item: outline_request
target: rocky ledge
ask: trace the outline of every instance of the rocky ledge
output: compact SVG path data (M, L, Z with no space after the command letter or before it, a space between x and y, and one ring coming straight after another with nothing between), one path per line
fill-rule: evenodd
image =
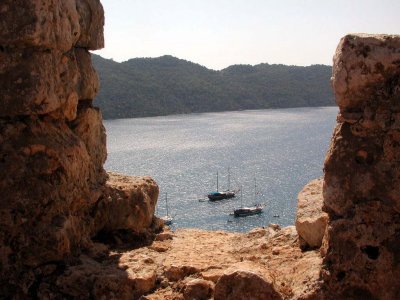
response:
M172 232L167 229L155 236L153 241L136 249L127 243L116 243L107 245L98 242L75 261L65 267L63 274L51 283L41 284L38 295L51 298L59 296L85 298L83 297L127 299L191 299L274 299L309 299L318 295L320 286L319 275L322 260L318 250L302 252L298 245L298 236L294 226L281 228L277 225L271 225L267 227L255 229L246 234L183 229Z

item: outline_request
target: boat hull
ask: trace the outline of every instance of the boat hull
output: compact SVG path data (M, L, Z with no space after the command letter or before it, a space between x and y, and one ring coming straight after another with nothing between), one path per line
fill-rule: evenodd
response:
M263 212L262 208L241 208L243 209L238 209L234 211L234 217L243 217L252 215L261 214Z
M235 193L233 192L222 192L218 193L211 193L207 195L207 196L210 201L217 201L231 198L235 197Z

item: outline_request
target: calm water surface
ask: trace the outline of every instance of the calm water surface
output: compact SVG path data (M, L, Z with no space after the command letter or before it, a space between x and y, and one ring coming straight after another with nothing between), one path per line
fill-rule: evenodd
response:
M158 216L165 216L165 193L168 193L169 212L175 217L172 228L193 227L211 230L245 231L272 223L276 223L285 226L294 224L298 193L307 182L322 175L323 160L329 144L338 110L335 106L322 108L304 108L213 113L144 118L112 120L105 121L107 132L108 154L105 169L131 175L151 175L160 186L160 197L157 209ZM251 205L256 202L266 204L263 214L241 218L235 218L230 215L235 207L240 207L240 196L218 202L200 201L207 193L216 189L216 173L219 172L219 184L220 190L226 189L228 184L228 167L231 171L231 188L243 187L243 205ZM255 197L254 178L256 178L257 192Z

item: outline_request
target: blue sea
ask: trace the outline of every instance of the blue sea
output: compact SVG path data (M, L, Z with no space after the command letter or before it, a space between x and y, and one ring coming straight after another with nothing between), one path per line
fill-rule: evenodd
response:
M114 171L131 175L149 175L156 180L160 188L160 195L157 207L157 216L166 216L166 203L165 199L167 194L169 214L175 217L171 228L200 228L209 230L246 231L273 223L285 226L294 224L297 204L297 194L306 183L322 175L323 161L329 146L338 110L336 107L302 108L244 111L180 115L158 117L111 120L106 121L108 157L105 167L108 171ZM216 202L206 201L206 193L216 190L217 171L220 191L228 188L228 168L230 175L231 189L242 188L243 198L239 192L237 197ZM231 215L235 207L252 205L261 202L265 205L263 214L239 218L235 218Z

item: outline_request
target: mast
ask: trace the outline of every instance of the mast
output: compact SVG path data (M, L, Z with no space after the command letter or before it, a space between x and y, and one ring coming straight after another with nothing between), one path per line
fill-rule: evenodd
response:
M218 176L218 170L217 172L217 193L219 191L219 187Z
M168 217L168 206L167 193L165 193L166 207L166 214Z
M254 202L256 202L256 195L257 191L256 193L257 187L256 177L254 177Z
M242 185L241 188L241 207L243 207L243 196Z
M228 191L230 191L230 169L228 166Z

